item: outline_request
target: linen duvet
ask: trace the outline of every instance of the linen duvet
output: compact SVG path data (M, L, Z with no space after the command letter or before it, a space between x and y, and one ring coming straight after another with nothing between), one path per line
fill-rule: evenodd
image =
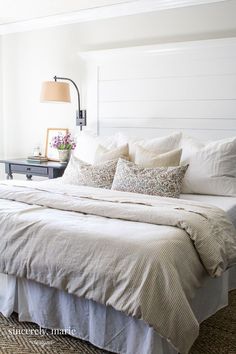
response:
M189 300L194 297L196 289L202 285L208 276L220 276L224 270L236 263L236 230L222 210L202 203L84 187L65 185L51 181L35 183L24 183L17 185L4 183L0 183L0 272L30 279L87 299L91 299L129 315L143 320L152 327L162 336L169 340L180 353L187 353L198 335L198 323L190 307Z

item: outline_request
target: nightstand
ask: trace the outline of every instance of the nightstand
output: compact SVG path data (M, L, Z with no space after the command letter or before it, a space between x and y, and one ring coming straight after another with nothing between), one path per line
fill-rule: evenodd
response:
M53 162L51 161L38 164L29 162L25 159L16 159L12 160L0 160L0 163L4 163L5 165L5 171L7 175L7 179L13 179L13 175L14 173L18 174L22 174L26 175L27 180L31 180L32 176L36 176L45 177L51 179L55 178L60 177L62 176L67 165L68 164L62 164L58 162Z

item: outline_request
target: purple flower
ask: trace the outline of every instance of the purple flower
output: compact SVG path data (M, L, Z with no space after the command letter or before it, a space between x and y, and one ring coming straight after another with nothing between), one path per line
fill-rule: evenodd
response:
M60 150L74 150L76 146L76 144L75 140L71 135L71 133L68 133L64 135L61 133L57 134L59 135L53 137L50 144L51 147Z

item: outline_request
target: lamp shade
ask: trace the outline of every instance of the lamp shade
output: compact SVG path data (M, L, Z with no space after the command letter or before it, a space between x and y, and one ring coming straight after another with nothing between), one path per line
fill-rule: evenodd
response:
M52 81L45 81L47 82L43 82L41 92L41 102L55 101L60 102L71 102L69 84L64 82Z

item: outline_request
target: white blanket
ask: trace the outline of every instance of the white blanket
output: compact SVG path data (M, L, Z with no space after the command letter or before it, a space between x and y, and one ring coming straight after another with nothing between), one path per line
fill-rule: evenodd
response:
M196 288L200 286L206 277L206 271L213 276L218 276L229 266L236 262L236 239L235 230L223 211L210 206L167 198L162 198L89 188L55 184L46 182L29 184L19 187L0 185L0 272L31 279L110 306L129 315L141 318L166 338L182 353L187 353L198 334L198 323L189 305L189 300L194 296Z

